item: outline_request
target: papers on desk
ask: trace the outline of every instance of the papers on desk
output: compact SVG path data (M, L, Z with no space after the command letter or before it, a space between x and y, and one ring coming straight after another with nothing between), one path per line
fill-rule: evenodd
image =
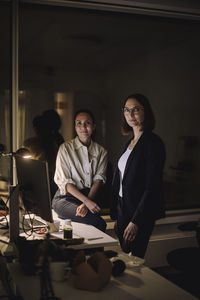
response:
M73 232L73 238L83 238L89 241L91 241L103 239L103 234L101 231L90 225L80 223L72 222ZM55 232L51 233L51 235L61 239L63 239L63 231L58 231L60 232Z
M76 236L83 237L87 240L91 240L102 239L104 234L99 230L93 226L85 224L80 223L72 222L73 232Z
M73 239L77 239L84 238L84 242L83 243L79 245L77 244L72 247L75 249L84 249L98 247L112 246L116 246L118 245L118 241L112 237L103 232L96 228L94 226L76 222L72 222L73 234ZM51 235L61 239L63 239L63 231L58 231L60 232L55 232L51 233Z

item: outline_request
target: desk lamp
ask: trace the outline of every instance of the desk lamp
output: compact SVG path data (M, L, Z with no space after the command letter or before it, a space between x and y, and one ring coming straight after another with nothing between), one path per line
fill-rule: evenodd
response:
M0 158L3 157L15 157L17 155L22 157L26 159L29 158L31 158L30 151L26 148L20 148L15 152L6 153L4 152L5 150L5 146L1 144L0 145Z

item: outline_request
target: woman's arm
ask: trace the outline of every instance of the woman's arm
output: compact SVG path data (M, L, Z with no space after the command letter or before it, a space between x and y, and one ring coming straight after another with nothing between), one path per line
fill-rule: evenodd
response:
M99 190L102 185L103 182L101 181L103 180L97 179L92 185L89 193L88 196L89 199L94 200Z
M100 188L102 184L102 181L100 180L96 180L93 184L91 188L87 198L90 198L88 199L93 200L98 192L98 191ZM84 202L82 203L84 204L79 205L76 211L76 216L80 216L83 217L87 215L88 209L88 208ZM83 201L85 196L81 193L78 189L78 191L81 195L80 195ZM77 198L81 201L78 197L74 195ZM83 195L84 196L83 198L82 195Z
M97 180L92 186L88 195L89 200L90 199L94 199L99 189L102 184L102 181L101 180ZM88 209L87 207L84 203L79 206L78 207L76 211L76 216L79 216L83 217L87 215Z
M106 150L103 148L99 153L99 157L98 164L96 168L95 173L93 177L93 182L94 184L97 180L101 180L103 184L104 183L106 182L106 174L108 158L108 154Z
M138 230L138 225L133 223L134 222L129 222L129 223L125 229L124 232L123 237L125 242L129 241L132 242L135 238L137 234Z
M66 188L66 192L70 193L72 195L78 199L86 205L89 210L93 213L97 213L100 212L100 208L95 202L91 200L79 191L76 186L70 183L67 183Z
M147 146L146 151L145 176L144 189L142 197L131 221L136 224L139 225L144 222L148 219L154 219L157 213L163 205L163 196L162 192L163 184L163 171L165 160L165 148L163 142L157 138L149 143Z
M165 149L164 145L161 140L157 140L153 143L149 144L146 150L147 156L146 154L145 180L145 184L144 191L139 204L132 218L124 231L124 235L123 236L125 241L133 241L137 234L139 226L148 219L154 219L155 212L158 206L162 206L162 199L157 195L162 187L162 176L165 159Z
M71 184L74 185L77 183L72 179L71 164L69 158L70 157L70 153L67 144L62 144L59 149L57 154L56 163L56 168L54 176L54 180L57 185L58 185L60 192L61 195L65 195L67 191L67 184Z

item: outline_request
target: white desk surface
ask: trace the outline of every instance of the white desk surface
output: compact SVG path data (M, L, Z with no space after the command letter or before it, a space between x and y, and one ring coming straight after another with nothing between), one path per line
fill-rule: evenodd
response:
M118 245L118 241L107 234L103 232L91 225L84 224L75 222L72 222L73 232L73 236L74 238L78 238L83 237L84 239L84 243L77 245L69 246L74 248L75 249L82 249L100 247L105 247L116 246ZM63 232L61 231L59 232L55 232L50 235L60 238L63 238Z
M83 243L78 245L70 245L69 247L73 248L74 249L84 249L102 247L107 247L118 246L118 240L115 239L91 225L81 224L83 223L72 222L73 229L73 233L74 237L84 237L84 240L85 239ZM12 243L9 245L2 243L0 243L0 252L4 254L3 255L7 256L12 255L17 255L15 246ZM0 235L2 240L9 242L9 232L4 230L0 230ZM45 237L43 236L39 236L35 234L34 234L29 237L24 233L19 234L25 237L29 240L38 239L42 239ZM57 232L51 234L54 235L60 238L63 238L63 232ZM101 239L94 239L92 238L98 238L101 237ZM87 240L91 238L93 239L94 240Z
M125 270L125 273L119 277L112 277L110 282L100 292L93 292L75 289L70 279L63 282L53 282L54 294L62 300L68 299L73 300L81 299L82 300L122 300L193 300L197 300L197 298L193 296L145 266L140 267L133 267ZM7 265L12 277L24 300L35 300L40 298L40 285L38 276L25 276L22 271L18 263L12 263Z

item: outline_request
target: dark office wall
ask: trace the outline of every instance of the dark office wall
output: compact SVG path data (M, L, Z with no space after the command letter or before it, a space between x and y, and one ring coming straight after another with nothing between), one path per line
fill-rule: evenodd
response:
M171 199L171 208L199 206L199 193L197 184L199 177L199 122L198 113L199 109L198 90L199 66L199 22L133 15L82 10L32 7L21 7L20 14L20 58L19 71L20 97L19 101L20 113L20 143L34 134L32 127L32 120L34 116L49 108L55 108L55 94L60 93L72 95L74 111L82 107L88 107L94 111L97 121L97 140L109 150L109 159L113 169L127 139L120 135L120 120L121 108L124 97L135 91L143 93L150 99L157 119L156 131L163 139L166 145L167 157L165 172L165 178L167 189L167 198ZM7 69L1 59L1 78L5 75ZM196 170L183 169L189 165L195 164ZM67 109L62 118L69 119ZM182 163L182 169L178 168L178 163ZM42 22L36 21L36 16Z
M198 36L193 36L185 33L185 38L177 43L170 45L163 49L158 49L146 55L142 55L133 63L127 64L115 69L110 75L108 81L114 88L110 90L110 108L115 108L115 115L109 123L107 137L110 142L110 155L114 161L116 160L123 148L124 138L120 137L116 124L120 118L120 110L124 97L136 91L144 93L151 101L156 118L156 125L155 132L161 136L165 144L167 157L164 176L165 182L166 208L175 208L199 206L199 200L200 156L199 112L200 111L199 90L200 66L199 54L200 46Z

